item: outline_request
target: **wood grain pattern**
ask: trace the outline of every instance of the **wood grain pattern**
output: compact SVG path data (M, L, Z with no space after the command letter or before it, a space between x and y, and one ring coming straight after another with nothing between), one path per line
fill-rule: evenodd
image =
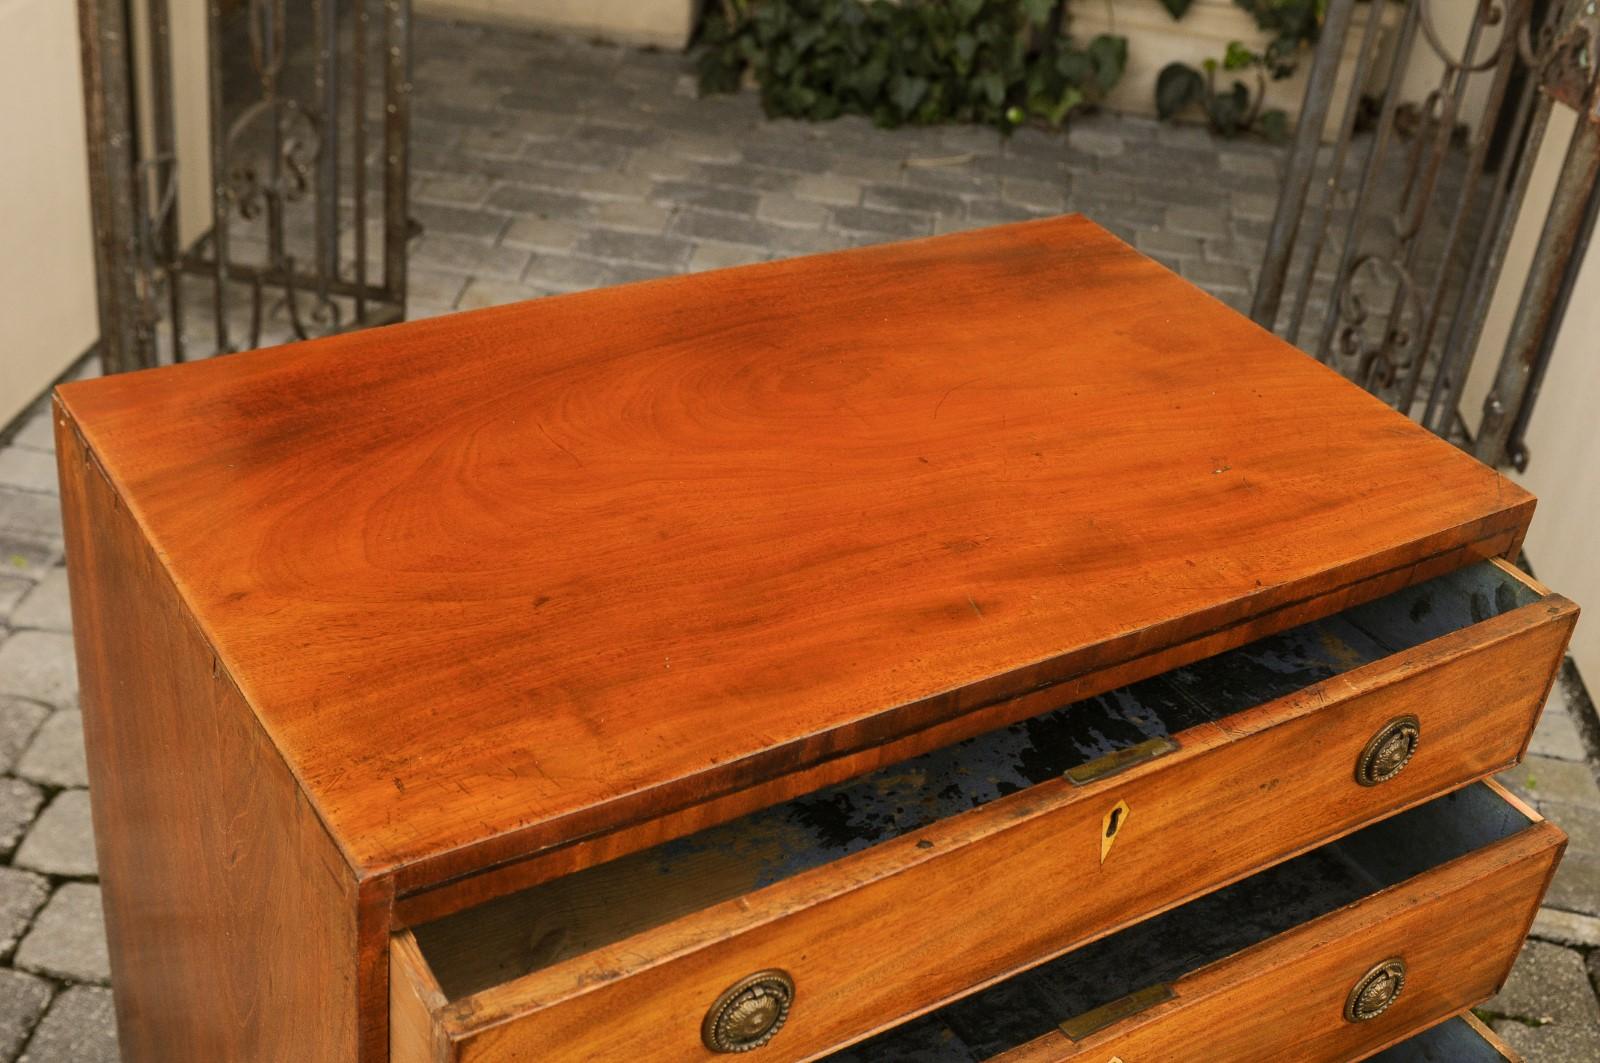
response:
M1201 970L1175 984L1176 997L1075 1043L1056 1033L994 1058L988 1063L1060 1063L1121 1058L1201 1063L1222 1059L1362 1059L1495 994L1509 972L1565 845L1565 835L1541 820L1517 834ZM1345 1023L1341 1013L1348 990L1372 964L1400 954L1409 968L1404 992L1383 1015L1364 1023Z
M1490 561L1461 570L1343 613L1296 627L1163 676L1061 707L1053 712L893 765L655 848L590 868L417 929L418 942L448 996L462 997L849 855L1063 775L1154 738L1169 738L1202 723L1226 723L1228 717L1529 604L1554 607L1513 571ZM1560 646L1519 662L1532 673L1525 711L1498 718L1510 732L1529 729L1532 709L1544 692L1538 680L1559 658Z
M356 954L358 887L353 873L229 677L222 672L160 563L71 426L58 416L57 443L97 854L105 904L122 1057L138 1063L293 1060L297 1063L345 1063L384 1059L382 1030L369 1037L359 1019Z
M390 1063L427 1063L444 1057L449 1050L439 1018L447 1003L413 939L397 936L389 950L390 976L389 1026Z
M417 867L396 883L403 894L543 849L625 828L785 776L791 789L819 785L815 768L886 744L942 741L941 725L969 716L992 728L1028 691L1165 653L1225 649L1282 622L1278 610L1332 611L1354 585L1464 551L1487 556L1521 540L1531 497L1081 218L1068 218L579 294L61 388L61 397L225 666L361 875Z
M648 1037L659 1061L702 1059L697 1025L710 999L742 975L772 965L789 970L808 995L779 1040L762 1051L774 1061L807 1059L1178 903L1402 808L1511 764L1531 727L1576 613L1570 602L1550 597L1181 735L1179 752L1086 787L1051 781L782 882L453 1003L442 1020L463 1061L501 1063L533 1053L548 1061L607 1058ZM1357 786L1351 778L1356 757L1370 735L1402 711L1419 715L1425 739L1414 761L1394 780L1374 789ZM1132 810L1111 857L1102 865L1098 845L1104 812L1120 800Z
M438 861L426 861L396 871L395 928L415 925L692 833L831 784L899 763L926 750L943 748L999 727L1032 718L1095 694L1160 674L1189 660L1211 659L1240 643L1320 617L1329 607L1337 610L1401 590L1466 566L1481 555L1473 548L1454 551L1357 582L1336 596L1298 603L1262 617L1241 628L1215 632L1117 664L1106 665L1074 679L1049 686L891 742L772 779L677 812L666 812L646 821L582 839L425 888ZM1523 585L1532 585L1525 575L1502 563ZM488 845L478 848L480 854L511 851ZM1503 547L1512 541L1508 534L1493 544Z

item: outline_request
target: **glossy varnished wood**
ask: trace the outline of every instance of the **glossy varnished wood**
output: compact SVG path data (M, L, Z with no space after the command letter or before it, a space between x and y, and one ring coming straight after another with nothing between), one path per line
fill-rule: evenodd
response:
M360 875L390 872L404 894L561 844L626 829L783 777L792 791L826 782L827 765L892 742L929 749L949 721L1001 722L988 710L1043 686L1121 668L1147 674L1287 625L1284 611L1330 612L1350 588L1452 557L1513 551L1533 506L1525 493L1078 217L573 295L62 388L60 399L229 673Z
M95 834L123 1058L132 1061L285 1061L333 1063L383 1059L383 1016L378 1001L358 1000L358 937L372 938L371 914L387 920L387 904L367 902L371 887L360 884L231 679L220 667L163 566L77 435L61 421L57 438ZM383 980L369 980L370 989L383 992Z
M983 713L959 717L909 736L804 770L776 777L694 807L570 843L428 889L398 896L394 912L396 928L423 922L718 824L830 784L900 763L924 750L944 748L1000 726L1028 720L1099 691L1120 687L1197 657L1211 659L1239 641L1238 631L1225 630L986 707ZM1342 608L1410 587L1468 564L1476 554L1463 549L1353 584L1338 596L1301 603L1273 613L1271 631L1319 617L1331 607ZM1551 598L1557 610L1549 615L1569 628L1577 612L1570 602ZM1488 563L1500 566L1537 595L1550 593L1497 557Z
M1504 1057L1472 1024L1451 1016L1493 992L1513 960L1565 839L1530 810L1492 784L1470 786L1196 900L826 1058L827 1063L973 1063L1134 1060L1286 1060L1327 1063L1377 1056L1384 1063L1491 1063ZM1350 988L1376 963L1397 958L1408 967L1406 983L1395 1006L1365 1022L1351 1023L1342 1013Z
M1505 980L1566 843L1564 834L1491 783L1487 785L1520 808L1532 823L1526 830L1200 970L1174 984L1174 998L1075 1042L1056 1032L992 1059L988 1063L1099 1063L1113 1057L1197 1063L1226 1059L1356 1060L1365 1058L1494 995ZM1395 1004L1376 1019L1361 1023L1344 1022L1341 1011L1350 988L1371 965L1398 954L1408 965L1406 985Z
M437 1015L456 1054L417 1057L497 1063L536 1056L548 1061L624 1058L629 1045L649 1039L655 1061L700 1060L698 1022L717 992L751 970L774 966L790 971L807 996L780 1037L762 1053L776 1063L808 1059L1228 882L1514 762L1533 725L1577 613L1571 603L1552 595L1263 704L1182 731L1179 751L1086 787L1055 778L762 888L753 866L774 859L781 834L760 830L696 843L678 864L652 852L561 881L507 911L504 933L521 942L546 936L567 958L455 1002ZM1377 787L1358 786L1352 774L1360 749L1383 724L1404 712L1419 716L1424 738L1416 757L1398 777ZM474 940L469 929L439 938L441 957L467 963L505 951ZM1111 855L1102 862L1099 845L1106 813L1119 803L1129 812ZM640 906L682 917L654 927ZM938 789L915 764L903 774ZM916 797L891 793L888 804Z

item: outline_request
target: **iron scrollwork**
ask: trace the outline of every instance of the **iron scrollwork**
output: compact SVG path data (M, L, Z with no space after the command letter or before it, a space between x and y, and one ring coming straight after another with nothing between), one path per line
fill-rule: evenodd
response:
M1270 231L1253 316L1442 436L1464 439L1456 411L1540 144L1552 99L1580 108L1600 107L1594 88L1600 56L1600 20L1577 0L1479 0L1452 6L1457 36L1447 32L1437 0L1371 0L1358 20L1354 0L1330 0L1325 33L1317 50L1279 208ZM1360 46L1332 144L1321 143L1331 109L1334 74L1357 38ZM1425 93L1415 88L1416 72L1425 66L1435 74ZM1535 275L1549 263L1536 256Z
M408 0L248 0L240 10L219 0L206 0L206 81L179 85L173 67L168 0L145 0L150 93L134 96L126 0L84 0L85 89L91 152L91 186L101 288L102 356L112 372L401 319L405 306L410 94L410 6ZM207 93L208 141L202 158L180 156L175 129L179 89ZM183 192L209 167L209 230L180 237ZM366 180L373 128L380 126L384 172L380 191ZM369 265L369 219L382 220L381 276ZM368 117L369 71L382 71L382 119Z

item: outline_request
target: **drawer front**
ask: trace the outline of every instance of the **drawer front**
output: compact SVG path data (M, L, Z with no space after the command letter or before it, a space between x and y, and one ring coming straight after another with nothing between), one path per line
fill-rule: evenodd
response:
M730 901L432 1010L441 1057L468 1063L627 1059L647 1044L652 1061L706 1060L702 1022L723 991L756 972L779 968L796 986L786 1024L760 1055L773 1062L810 1059L1294 854L1512 763L1520 757L1576 615L1570 603L1551 597L1260 706L1183 732L1178 750L1082 786L1065 780L1048 782ZM1372 739L1395 720L1410 716L1421 730L1417 752L1398 775L1375 786L1357 783L1357 766Z
M1545 822L1198 971L1174 983L1163 1001L1091 1033L1092 1015L1064 1025L1082 1034L1078 1040L1057 1032L991 1059L988 1063L1058 1063L1120 1059L1126 1063L1207 1063L1230 1059L1362 1060L1494 995L1511 968L1565 843L1561 832ZM1350 1018L1358 987L1388 976L1396 959L1403 965L1404 983L1393 1001L1369 1018ZM1394 1059L1428 1059L1396 1047ZM1370 998L1370 1010L1384 1003L1381 985Z

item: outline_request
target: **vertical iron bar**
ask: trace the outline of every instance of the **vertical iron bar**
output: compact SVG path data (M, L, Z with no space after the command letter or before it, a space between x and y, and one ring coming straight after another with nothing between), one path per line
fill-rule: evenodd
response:
M366 313L367 265L367 121L367 76L369 12L370 0L355 0L355 11L352 29L352 181L354 188L354 267L356 288L354 316L357 321L364 319Z
M1586 260L1597 218L1600 214L1600 184L1590 186L1577 236L1577 241L1564 268L1550 322L1543 335L1509 435L1506 450L1507 458L1518 471L1526 471L1528 454L1524 438L1574 291Z
M1453 323L1445 354L1449 362L1449 374L1441 391L1437 380L1422 422L1440 434L1457 415L1460 398L1487 319L1493 292L1517 224L1534 167L1542 147L1553 100L1538 87L1543 74L1535 38L1522 114L1518 115L1516 131L1509 143L1520 146L1505 164L1516 168L1505 190L1492 241L1481 268L1475 262L1472 280L1462 293L1462 306L1467 309ZM1557 1L1546 14L1544 27L1564 25L1566 4ZM1528 126L1525 138L1521 128Z
M1579 117L1534 257L1532 269L1524 287L1494 386L1484 404L1484 413L1474 445L1474 454L1484 462L1495 466L1503 460L1511 429L1533 374L1542 338L1555 322L1563 276L1573 258L1578 242L1589 193L1600 173L1600 129L1587 109Z
M407 244L409 233L409 144L411 79L410 60L411 54L409 0L384 0L385 96L385 263L384 282L388 297L404 312L407 294ZM1352 0L1334 0L1348 5Z
M1416 344L1416 352L1398 406L1401 411L1410 414L1430 350L1447 284L1451 260L1466 216L1477 196L1480 175L1517 58L1517 39L1520 32L1519 16L1526 11L1525 5L1511 4L1502 19L1501 56L1496 65L1476 138L1468 157L1463 189L1448 226L1438 268L1425 310ZM1452 124L1470 74L1463 69L1452 109ZM1475 33L1466 53L1467 62L1472 63L1476 37Z
M269 265L275 270L286 271L285 207L283 171L284 133L281 77L285 60L287 12L283 0L260 0L261 21L252 18L251 29L261 28L260 53L262 57L261 87L263 99L268 105L269 143L264 201L267 232ZM261 335L258 329L251 337L251 348L261 346Z
M108 374L144 367L143 352L137 336L139 305L136 289L132 236L136 226L136 141L133 130L132 101L128 90L129 54L126 0L78 0L86 121L102 364Z
M322 306L326 306L330 281L336 277L339 269L338 182L339 73L338 0L313 0L313 17L315 21L315 88L321 113L318 124L318 156L315 189L314 239L317 247L315 262L318 278L316 294Z
M168 0L147 0L151 24L150 45L151 106L153 110L154 144L153 172L156 176L158 209L162 209L159 254L162 275L167 287L169 324L174 362L182 362L186 359L180 261L182 254L179 230L179 168L175 130L170 14Z
M1342 178L1344 164L1350 145L1364 87L1377 50L1376 45L1381 36L1379 31L1386 11L1386 0L1375 0L1369 6L1357 63L1342 116L1329 171L1311 222L1314 237L1298 287L1285 336L1291 343L1297 343L1316 270L1326 239L1332 201Z
M227 123L224 111L221 0L207 0L207 68L212 196L212 224L210 238L212 257L213 309L216 353L228 353L232 350L227 319L227 274L229 258L228 227L230 223L227 190L229 178L227 152Z
M1402 78L1417 36L1420 18L1418 3L1414 0L1408 6L1390 71L1376 133L1369 151L1356 197L1348 217L1340 260L1329 296L1329 304L1314 356L1324 363L1329 362L1331 342L1339 319L1339 309L1355 259L1361 219L1380 179L1382 165L1394 128Z
M1447 435L1467 368L1471 365L1492 294L1492 284L1498 277L1532 169L1532 160L1537 157L1549 111L1548 98L1538 91L1536 72L1529 73L1506 144L1506 155L1488 208L1484 234L1480 237L1464 284L1458 294L1443 352L1420 423L1438 434Z
M1354 0L1329 0L1301 107L1285 182L1268 237L1268 244L1250 316L1261 326L1271 329L1275 322L1295 244L1296 236L1313 173L1342 52L1354 6Z

